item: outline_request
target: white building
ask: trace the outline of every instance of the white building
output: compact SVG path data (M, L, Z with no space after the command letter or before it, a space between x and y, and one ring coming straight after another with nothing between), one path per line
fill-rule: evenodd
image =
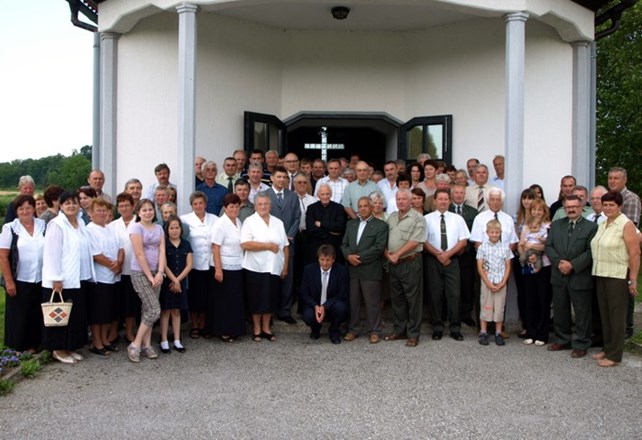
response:
M354 151L380 164L386 159L413 158L427 146L422 130L429 130L439 155L462 169L470 156L490 165L494 154L506 155L507 212L515 211L520 190L535 182L543 184L549 203L555 199L561 175L574 174L582 184L590 179L590 47L594 30L594 12L571 0L197 0L186 2L170 0L106 0L99 2L98 27L101 34L101 81L100 166L111 177L109 192L116 194L130 177L139 177L146 184L153 182L153 166L164 161L170 166L183 211L193 184L193 158L197 154L219 162L237 148L271 147L296 151L301 156L320 157L318 149L303 153L303 143L318 143L320 126L328 127L328 142L345 144L346 151L330 150L329 157L348 155ZM346 19L335 19L330 10L338 5L350 9Z

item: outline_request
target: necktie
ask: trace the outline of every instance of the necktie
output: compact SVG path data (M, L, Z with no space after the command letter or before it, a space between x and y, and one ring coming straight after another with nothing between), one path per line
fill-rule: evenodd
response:
M322 271L322 285L321 294L320 305L322 305L326 302L327 298L327 292L329 273L328 271Z
M456 207L456 212L458 215L462 215L461 207L462 206L458 205Z
M447 239L446 226L444 214L441 214L440 226L441 238L441 249L445 252L448 248Z
M482 212L484 209L484 197L483 186L479 185L481 186L478 186L478 203L477 207L479 212Z
M294 189L294 178L295 176L291 174L290 176L289 174L289 188L292 192Z
M495 212L494 215L494 219L497 221L499 221L497 212ZM502 238L500 233L500 236L499 241L502 241Z
M594 214L594 218L593 221L594 223L598 223L598 218L599 220L600 215L596 214Z
M573 233L575 224L574 222L569 222L568 232L568 236L571 237Z
M227 188L229 193L233 193L233 177L228 177L228 183Z
M280 203L283 199L283 194L280 192L278 192L277 195L277 197Z

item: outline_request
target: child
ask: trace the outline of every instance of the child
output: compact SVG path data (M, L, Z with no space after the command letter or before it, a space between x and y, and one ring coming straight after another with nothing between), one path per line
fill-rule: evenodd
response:
M540 198L531 202L530 213L530 219L524 226L521 233L518 249L520 255L519 260L523 268L521 272L525 275L538 273L542 269L544 262L544 248L548 234L548 229L550 224L548 210L547 206Z
M180 339L181 309L187 309L187 277L192 268L192 251L190 243L182 238L183 228L181 219L174 215L170 215L165 224L167 266L165 272L166 277L163 283L160 296L161 312L160 328L161 334L160 350L167 355L171 352L169 347L168 336L169 319L172 318L172 329L174 337L173 348L182 354L185 350Z
M500 347L506 344L501 336L506 296L506 286L510 274L512 253L506 244L500 241L502 232L500 221L492 219L488 222L486 229L489 240L482 243L477 252L477 268L482 280L480 300L480 327L479 344L488 346L487 324L494 321L496 325L495 343Z

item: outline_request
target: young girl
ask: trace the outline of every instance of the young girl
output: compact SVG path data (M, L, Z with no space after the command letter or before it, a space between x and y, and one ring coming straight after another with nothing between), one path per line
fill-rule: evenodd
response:
M153 222L155 215L154 203L148 199L141 199L138 204L137 211L137 222L129 225L129 232L135 257L131 263L131 277L132 283L141 301L141 322L134 341L128 347L128 356L131 362L139 363L141 355L153 359L159 357L151 345L151 336L154 322L160 317L159 295L166 263L164 234L161 227Z
M166 278L162 286L160 299L161 307L161 318L160 325L161 339L160 348L163 353L169 354L168 331L170 315L172 319L172 328L174 339L173 348L182 353L186 351L180 341L181 309L187 310L187 277L192 268L192 250L189 242L181 238L183 231L183 226L179 217L172 215L167 218L164 227L165 231L167 267L165 269Z

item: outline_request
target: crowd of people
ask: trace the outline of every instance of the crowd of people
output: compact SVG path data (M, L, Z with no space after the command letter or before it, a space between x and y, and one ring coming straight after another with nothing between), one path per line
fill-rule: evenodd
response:
M609 367L621 362L625 338L633 334L633 308L640 258L640 198L626 188L627 170L617 167L609 170L608 187L598 186L589 191L571 176L562 177L559 195L549 208L537 183L522 191L517 213L504 212L504 157L493 158L494 178L487 166L472 158L462 170L422 153L411 165L402 160L387 161L380 172L354 154L349 159L300 159L292 151L279 158L277 151L236 151L223 161L221 174L215 162L198 157L195 162L195 186L189 197L190 212L177 213L177 192L168 165L161 163L154 169L156 181L144 189L140 179L130 179L115 199L103 191L104 173L94 169L87 178L88 185L72 191L54 185L34 197L35 184L28 175L19 179L19 194L9 207L0 238L0 262L6 294L5 344L20 351L51 350L54 358L69 365L83 360L80 350L88 344L91 354L109 357L124 337L131 362L160 356L151 340L158 320L161 353L184 352L180 322L190 319L189 338L217 338L229 344L251 331L249 338L256 342L278 340L272 329L273 319L296 325L296 314L310 327L310 338L319 339L324 321L329 323L328 337L334 345L366 334L370 342L404 340L407 347L418 346L424 315L431 324L433 340L441 340L446 329L453 340L464 341L461 324L479 328L478 344L505 346L504 322L507 286L511 277L515 282L523 343L556 351L569 349L573 358L585 357L590 346L602 348L592 356L600 366ZM54 290L73 303L68 326L43 327L40 304L49 300ZM382 312L389 302L393 314L389 333L382 335ZM549 344L551 314L555 340Z

